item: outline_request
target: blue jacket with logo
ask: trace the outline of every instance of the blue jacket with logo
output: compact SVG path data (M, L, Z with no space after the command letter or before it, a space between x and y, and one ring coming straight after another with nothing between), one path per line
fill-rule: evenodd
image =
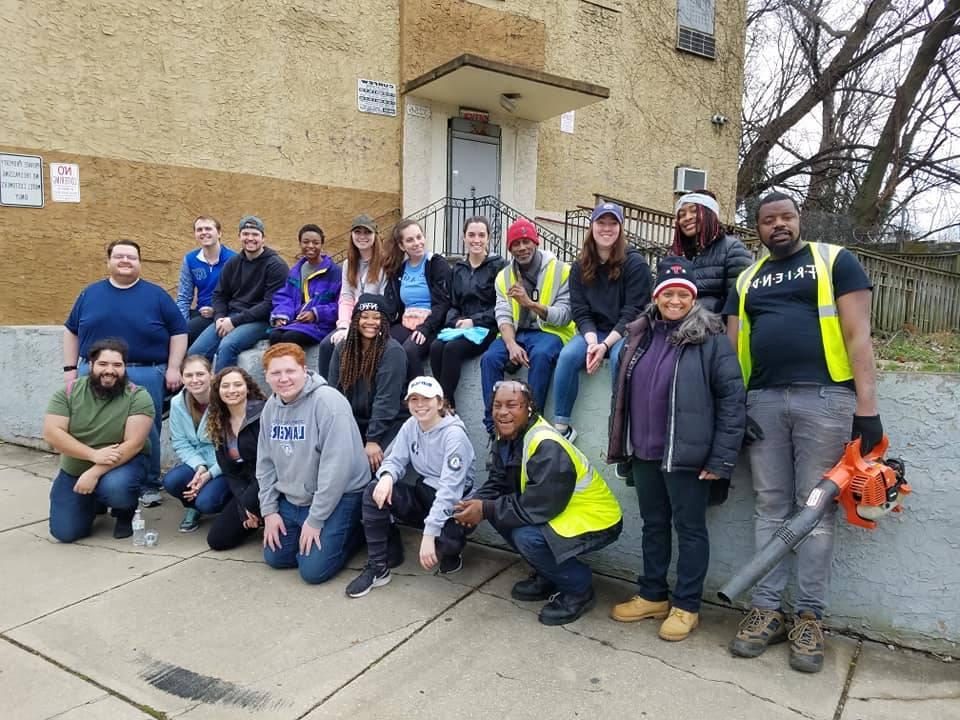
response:
M209 265L204 258L202 248L192 250L184 256L179 279L177 298L176 303L184 319L189 319L189 314L196 289L196 307L212 307L212 297L222 269L228 260L238 253L225 246L221 245L220 255L216 265Z

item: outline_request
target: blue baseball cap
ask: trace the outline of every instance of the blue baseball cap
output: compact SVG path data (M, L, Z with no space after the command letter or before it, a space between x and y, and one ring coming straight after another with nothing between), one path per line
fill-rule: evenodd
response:
M624 214L623 209L619 204L612 202L606 201L597 205L594 209L591 216L591 223L604 215L609 214L614 216L618 222L622 225L624 220Z

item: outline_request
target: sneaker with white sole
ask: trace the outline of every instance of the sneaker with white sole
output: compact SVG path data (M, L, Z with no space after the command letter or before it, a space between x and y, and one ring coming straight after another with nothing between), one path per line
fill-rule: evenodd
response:
M563 437L572 444L577 440L578 434L574 427L572 425L568 425L565 429L561 430L557 428L558 431L561 435Z
M346 596L353 598L357 598L367 595L374 587L380 587L387 584L391 581L391 576L389 568L382 566L377 566L368 562L363 569L360 575L349 584L346 589Z
M186 508L183 518L178 529L180 533L191 533L196 531L199 527L199 522L201 514L197 509L192 507L190 508Z
M163 500L161 492L159 488L149 488L142 491L139 500L141 506L148 508L160 506Z
M445 556L441 557L437 567L437 573L443 575L453 574L459 572L463 566L462 556L459 554L451 556Z

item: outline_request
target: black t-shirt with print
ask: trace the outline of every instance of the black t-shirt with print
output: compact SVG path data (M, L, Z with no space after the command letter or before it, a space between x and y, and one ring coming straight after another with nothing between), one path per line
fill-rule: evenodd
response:
M796 383L835 384L828 373L819 324L816 273L810 246L782 260L768 259L753 278L746 300L746 311L751 324L750 346L752 361L749 389L788 385ZM841 249L833 266L833 282L835 298L854 291L872 288L872 284L856 257L846 249ZM723 314L735 316L739 314L739 294L735 288L729 293Z

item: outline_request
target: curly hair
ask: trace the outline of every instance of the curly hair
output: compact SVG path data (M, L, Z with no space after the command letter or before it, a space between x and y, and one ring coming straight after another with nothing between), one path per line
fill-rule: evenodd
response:
M374 239L367 276L367 282L376 283L383 267L383 256L382 243L379 233L374 232ZM359 269L361 258L360 252L353 242L351 230L351 240L347 249L347 284L355 288L360 284Z
M685 237L681 232L679 222L675 222L674 237L671 254L684 257L691 260L726 232L726 228L721 224L716 214L711 210L696 203L695 208L697 219L697 234L692 238ZM693 193L706 195L716 200L715 194L704 189L696 189ZM679 217L679 209L676 216Z
M336 384L343 393L349 390L358 380L363 379L370 385L378 368L390 337L390 326L386 316L380 313L381 321L380 329L377 336L373 338L369 349L363 350L362 337L359 330L359 320L361 313L355 313L351 320L347 335L341 346L341 357L339 378L336 379Z
M247 403L251 400L266 400L265 396L256 382L246 371L239 367L231 366L221 370L212 378L207 420L207 434L211 442L218 448L222 446L226 438L226 431L229 427L230 419L229 409L220 396L220 385L224 377L231 373L238 373L243 378L247 388Z
M592 285L597 276L598 268L602 264L592 232L593 224L591 223L585 238L577 261L580 267L581 278L585 284ZM622 268L626 261L627 251L625 232L621 223L619 235L611 250L608 262L609 272L608 276L611 281L615 281L619 278Z
M400 222L395 225L392 232L391 242L386 252L386 259L384 260L383 267L386 277L390 279L396 278L400 272L406 257L406 253L402 246L401 242L403 235L403 231L410 227L416 226L423 235L423 228L416 220L407 219Z

